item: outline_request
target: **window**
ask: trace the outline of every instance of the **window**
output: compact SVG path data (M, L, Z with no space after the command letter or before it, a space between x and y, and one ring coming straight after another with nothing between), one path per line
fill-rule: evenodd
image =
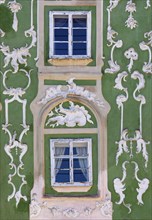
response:
M77 186L88 186L92 185L92 140L90 139L52 139L51 141L50 139L51 167L51 185L54 186L64 186L68 185Z
M49 29L50 31L50 55L49 53L50 58L90 58L91 56L91 12L83 11L79 12L71 11L58 12L50 11L49 15L50 25Z

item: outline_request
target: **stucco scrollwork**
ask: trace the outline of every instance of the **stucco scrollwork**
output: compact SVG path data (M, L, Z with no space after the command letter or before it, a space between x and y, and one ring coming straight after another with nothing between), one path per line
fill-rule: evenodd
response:
M143 69L142 67L143 72L152 74L152 53L151 49L152 45L152 31L148 32L147 31L144 35L144 37L148 39L148 42L144 42L144 41L139 44L140 48L142 51L146 51L147 49L149 57L148 62L144 62Z
M67 81L68 85L62 86L64 85L60 85L53 87L51 87L46 90L45 97L41 99L38 103L39 104L45 104L51 100L56 98L57 97L61 97L65 98L69 95L77 95L82 97L97 104L98 106L103 107L103 103L97 98L95 93L91 92L83 87L79 86L78 87L74 81L75 78L72 78Z
M64 124L68 127L75 127L76 125L81 126L85 126L87 122L93 124L93 122L91 119L91 114L90 116L87 110L86 110L84 106L75 105L71 100L69 103L69 108L64 108L62 102L59 106L59 108L56 107L54 111L52 111L48 114L49 118L46 123L46 126L55 127L55 126L64 125Z
M123 82L127 81L126 80L126 76L127 78L128 74L126 71L122 71L124 72L119 73L116 78L115 80L115 84L114 88L118 89L119 90L124 92L126 94L124 95L122 94L117 96L116 101L117 104L119 109L121 110L121 134L122 136L123 126L123 122L124 118L123 120L124 114L123 115L124 109L124 105L123 107L124 101L125 103L128 99L128 89L123 86L122 83Z
M27 125L26 120L26 106L27 100L25 99L21 99L21 97L25 94L31 83L31 80L30 75L31 71L27 71L23 69L20 69L20 72L25 74L28 80L27 85L23 88L14 88L10 87L10 89L6 84L7 74L13 70L8 70L4 72L4 75L1 71L3 78L3 85L5 89L2 94L10 96L12 97L9 99L5 99L5 124L2 125L2 130L8 135L9 139L9 143L4 145L4 150L11 160L9 164L10 168L13 172L8 175L8 183L13 187L12 192L8 197L8 201L9 201L14 198L15 198L16 202L16 206L18 206L20 199L25 199L23 200L27 201L27 197L22 195L22 187L27 183L25 179L26 177L21 172L24 168L23 158L28 150L28 146L26 144L22 143L23 136L29 131L29 125ZM22 125L23 129L20 134L18 138L17 139L17 135L16 131L12 134L10 129L8 128L13 125L9 123L9 104L15 102L13 101L17 101L17 102L22 104ZM18 178L19 187L17 187L15 182L14 179L15 179ZM14 151L15 149L16 156L14 156Z
M33 19L33 0L31 0L31 24L30 29L25 31L25 37L31 37L32 39L31 43L29 45L27 44L23 47L17 48L13 48L13 50L10 49L10 46L4 44L4 42L3 41L1 45L0 43L0 50L4 55L4 65L3 67L5 68L10 64L14 70L14 73L18 72L19 68L19 64L25 64L23 65L27 66L27 57L31 56L30 51L29 51L31 48L36 46L36 42L37 40L36 35L36 31L34 30ZM12 10L16 11L14 13L15 16L17 8L19 8L19 6L17 5L16 7L16 3L17 4L20 4L15 2L17 1L10 3L10 8L13 3ZM16 25L17 24L13 25L16 26ZM15 3L15 6L14 5Z
M138 182L138 187L140 188L136 188L136 189L138 193L137 197L138 203L138 205L143 205L144 203L142 198L143 194L147 191L148 188L150 183L149 179L145 178L141 180L139 179L137 174L139 170L138 164L134 161L131 162L135 165L135 178Z
M119 195L120 198L118 202L115 203L119 205L122 204L127 208L128 208L129 212L128 213L132 212L131 211L131 204L127 204L124 202L125 198L125 196L124 192L126 189L125 184L123 183L126 178L126 167L125 167L127 163L129 163L128 161L124 161L122 165L123 175L122 179L118 178L115 178L113 182L114 182L114 188L115 192Z
M102 216L109 217L113 216L112 215L112 206L111 199L108 197L106 197L106 199L102 201L95 202L94 207L90 207L86 206L85 208L81 209L81 208L69 207L62 207L62 208L58 206L51 206L46 202L40 201L38 200L38 196L35 192L34 194L33 192L30 207L30 215L31 217L35 217L39 216L43 209L47 210L49 211L51 216L56 217L61 217L63 216L69 219L73 219L80 218L92 215L93 213L99 210Z
M110 0L110 3L108 7L107 6L108 15L108 19L107 36L107 41L110 42L106 45L113 48L111 48L110 56L110 60L108 62L109 66L110 67L105 69L105 73L109 73L112 74L116 73L120 70L120 66L118 65L117 61L114 60L114 52L115 48L121 48L123 44L122 40L114 40L117 34L118 36L118 33L114 30L113 29L111 25L111 14L113 9L118 5L119 1L120 0Z
M146 0L146 5L145 9L149 9L147 8L151 7L151 3L150 0Z

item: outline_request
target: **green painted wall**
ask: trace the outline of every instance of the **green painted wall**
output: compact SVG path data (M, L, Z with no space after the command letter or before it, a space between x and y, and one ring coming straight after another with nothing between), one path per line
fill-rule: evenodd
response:
M104 0L104 29L103 33L104 39L104 54L105 58L104 62L102 82L104 96L111 106L111 110L108 116L108 166L109 188L112 193L113 209L113 220L152 220L152 187L151 183L148 190L143 196L144 206L138 206L136 198L137 194L136 190L137 182L135 182L133 177L134 171L132 166L127 166L127 179L126 184L127 188L126 195L126 201L132 203L132 213L128 215L127 209L123 206L116 205L115 202L119 199L114 190L113 183L114 178L118 177L122 178L122 166L115 166L115 160L117 149L115 142L119 140L120 128L120 111L116 104L116 97L122 93L114 88L116 75L105 74L104 71L108 66L108 62L110 55L110 49L107 45L107 11L106 9L109 4L109 0ZM28 58L28 63L27 70L32 69L31 78L31 85L23 97L28 99L27 108L27 122L30 126L30 130L24 138L23 140L28 146L28 150L23 160L25 165L23 172L26 176L27 184L23 188L23 192L28 198L27 202L21 200L17 209L13 198L10 202L7 201L7 197L11 192L12 188L7 183L10 170L9 164L10 160L4 150L4 146L8 141L7 135L0 129L0 216L0 220L21 220L29 219L29 215L30 191L33 185L33 117L30 110L30 104L36 95L38 82L37 77L37 70L34 59L36 56L36 47L31 49L32 56ZM142 73L142 65L148 58L147 52L141 51L138 44L144 40L144 33L152 29L152 8L144 10L146 0L135 0L137 6L137 10L135 16L139 24L138 28L131 30L125 27L125 22L129 13L125 13L125 6L128 0L120 0L119 5L113 10L112 17L112 25L119 34L118 39L123 39L123 47L115 51L115 58L119 63L121 67L121 71L127 71L128 60L124 56L124 52L129 48L133 46L139 55L139 60L134 62L133 70L137 70ZM11 48L18 48L31 41L25 37L23 32L30 28L30 19L26 19L30 17L30 1L19 1L22 5L22 10L18 12L19 26L19 30L16 34L11 27L13 17L6 5L0 5L0 27L6 32L6 36L4 38L0 38L0 44L3 42ZM147 101L143 108L143 136L146 141L150 141L151 144L147 146L149 157L148 168L144 169L141 155L136 155L135 159L138 163L140 168L139 176L142 180L145 177L152 181L152 162L151 157L152 135L152 77L148 74L144 74L145 80L145 88L141 91ZM132 94L136 86L137 81L131 79L129 74L125 83L129 92L129 100L126 102L124 111L125 113L124 123L125 127L129 129L129 135L132 136L135 129L138 129L139 125L139 117L137 113L139 104L133 99ZM18 135L21 128L21 110L17 103L11 104L10 120L13 125L11 129L16 130ZM17 85L24 87L26 78L20 72L12 75L10 73L7 82L10 86L18 87ZM2 104L2 111L0 111L0 127L4 122L4 99L7 97L3 95L4 88L2 84L2 77L0 73L0 101ZM3 55L0 51L0 71L4 72L6 69L3 68ZM130 158L124 153L120 158L120 164L125 160ZM36 26L36 1L34 1L34 22ZM18 182L17 178L15 181ZM21 65L20 67L25 67Z

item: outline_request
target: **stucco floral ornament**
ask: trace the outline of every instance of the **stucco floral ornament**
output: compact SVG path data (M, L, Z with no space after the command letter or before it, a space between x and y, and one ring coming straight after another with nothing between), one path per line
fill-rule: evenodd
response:
M136 60L138 60L138 55L136 51L135 52L134 48L131 48L127 50L127 52L126 50L124 54L126 58L130 60L130 62L128 66L127 65L128 69L128 70L130 73L133 66L133 62Z
M22 9L22 7L20 3L16 2L16 0L15 0L11 2L8 2L7 7L8 5L8 7L14 15L13 19L13 23L12 27L17 33L18 27L18 25L17 12Z
M135 3L131 2L133 1L131 0L129 2L128 0L125 11L129 12L130 14L128 18L125 23L128 28L133 29L137 27L138 26L138 22L134 19L133 14L135 11L136 13L136 7Z

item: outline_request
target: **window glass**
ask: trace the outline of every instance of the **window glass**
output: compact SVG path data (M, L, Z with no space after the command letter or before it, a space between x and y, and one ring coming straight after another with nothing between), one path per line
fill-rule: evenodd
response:
M65 12L59 11L61 12L50 12L50 46L51 44L50 51L50 59L53 55L55 59L56 58L65 58L72 57L77 58L89 56L90 58L91 50L90 52L91 36L91 22L88 26L88 20L90 20L91 16L90 12L86 12L64 11Z
M88 150L90 146L89 147L90 138L88 142L84 141L80 141L71 139L66 139L66 142L65 140L57 141L52 141L51 150L52 159L51 160L55 162L53 164L52 162L51 171L53 176L54 174L54 179L56 184L59 183L66 183L70 184L77 183L86 184L84 183L89 182L89 177L91 170L88 169L93 169L88 165L92 163L88 161L92 161L91 155L90 155Z
M85 18L73 18L73 27L86 27L87 21L87 19Z

